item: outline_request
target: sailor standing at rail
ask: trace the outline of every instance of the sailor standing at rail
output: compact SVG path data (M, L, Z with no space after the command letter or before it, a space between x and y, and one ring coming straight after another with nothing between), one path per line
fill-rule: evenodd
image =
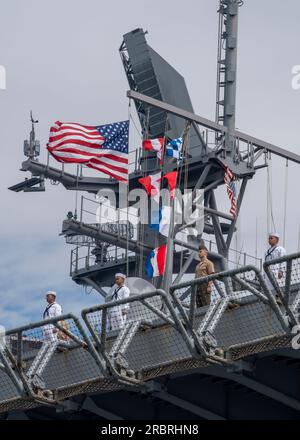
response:
M125 325L126 320L129 309L129 304L116 305L118 306L108 308L107 315L107 331L111 331L115 330L120 329ZM129 287L125 286L125 282L126 276L120 272L115 275L115 283L110 294L106 297L106 302L117 301L123 299L128 298L130 294Z
M286 255L286 251L284 247L280 246L279 243L280 238L279 234L274 232L269 234L268 238L268 242L270 246L268 250L266 251L265 256L265 262L269 262ZM285 270L285 263L279 263L270 266L270 271L274 276L277 282L283 278ZM268 288L272 291L274 288L266 273L264 277Z
M56 349L60 341L58 337L58 329L52 324L47 324L43 326L43 338L44 340L30 367L26 373L32 385L39 391L36 392L45 392L45 384L42 377L44 371ZM46 300L48 304L44 311L43 316L45 320L59 316L62 314L62 308L56 301L56 292L52 291L48 291L46 294ZM51 393L48 389L47 394Z
M62 308L56 301L56 292L52 291L48 291L46 294L46 300L48 304L44 311L43 315L43 319L48 319L56 317L61 315L62 313ZM57 336L58 330L55 326L51 324L48 324L44 326L43 331L44 339L48 341L55 341L57 340Z

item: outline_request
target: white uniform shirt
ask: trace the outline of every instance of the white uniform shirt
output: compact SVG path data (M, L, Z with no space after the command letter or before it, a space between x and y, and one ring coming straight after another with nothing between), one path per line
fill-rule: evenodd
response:
M108 308L107 331L121 329L125 325L126 319L126 313L129 309L129 304L124 304L113 307ZM130 291L128 287L124 285L120 287L116 285L114 285L110 293L106 298L106 302L116 301L130 297Z
M54 317L59 316L62 314L62 308L58 303L54 302L52 304L48 304L43 314L43 318L45 319L49 319Z
M56 317L61 315L62 313L62 307L57 303L55 302L51 304L48 304L43 314L43 319L48 319ZM49 325L45 325L43 330L44 338L47 340L51 340L55 341L57 338L57 334L52 331L56 328L51 324L47 324Z
M265 256L265 262L269 262L286 255L286 250L281 246L276 245L276 246L271 247L266 251ZM270 270L276 278L277 282L279 281L278 276L278 272L282 272L285 273L286 265L285 261L282 263L275 264L269 266ZM274 290L274 288L266 274L265 275L265 280L269 288L269 289Z

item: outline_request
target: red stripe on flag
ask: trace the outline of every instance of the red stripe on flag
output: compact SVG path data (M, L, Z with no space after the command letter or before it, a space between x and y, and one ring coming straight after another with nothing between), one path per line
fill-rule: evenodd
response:
M92 168L96 170L111 176L112 177L119 181L126 183L128 182L128 180L120 176L103 169L99 168L96 166L88 162L87 167Z
M104 161L91 159L90 162L91 164L100 165L98 166L104 165L108 168L114 171L115 171L126 174L127 172L127 168L123 168L113 165L110 164Z
M162 245L164 246L159 247L157 251L157 264L160 276L161 275L163 275L165 271L166 255L166 245Z

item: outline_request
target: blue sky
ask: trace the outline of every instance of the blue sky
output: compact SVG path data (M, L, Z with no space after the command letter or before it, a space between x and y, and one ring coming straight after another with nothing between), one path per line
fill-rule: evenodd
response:
M56 120L79 122L85 124L99 124L126 119L128 112L126 93L128 87L119 56L118 50L123 34L138 27L148 29L148 42L184 75L196 113L214 119L216 68L217 29L217 0L165 0L157 7L149 0L112 1L46 0L12 0L8 2L1 0L0 35L0 64L5 66L7 73L7 90L0 90L0 138L2 165L0 176L1 225L0 232L0 323L10 327L40 319L44 304L44 292L49 289L56 289L65 311L79 312L82 307L99 302L98 293L87 294L69 278L70 248L59 235L62 221L68 211L74 209L75 193L48 184L45 194L15 194L8 191L7 187L23 179L25 175L19 171L23 155L23 141L30 134L29 111L33 109L35 117L39 119L37 134L42 146L41 162L46 160L45 146L50 125ZM299 47L300 35L300 5L298 0L289 0L288 4L278 1L247 0L241 10L239 33L238 110L237 125L239 129L294 151L299 151L299 116L300 92L291 88L291 71L293 66L300 63ZM260 170L255 181L250 182L241 215L241 232L240 245L253 254L256 218L259 225L259 255L263 253L266 243L266 172ZM297 250L300 210L297 195L299 168L291 164L289 180L287 247L290 252ZM284 160L273 159L273 184L274 212L279 233L283 230L282 210L283 206ZM220 209L228 210L228 200L220 189Z

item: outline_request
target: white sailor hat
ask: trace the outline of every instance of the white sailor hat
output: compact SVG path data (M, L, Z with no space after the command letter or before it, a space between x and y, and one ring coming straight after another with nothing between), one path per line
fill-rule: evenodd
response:
M272 232L268 234L268 237L276 237L278 240L280 237L280 235L279 234L275 232Z
M116 273L115 276L115 278L120 277L124 279L125 280L126 279L126 275L122 273Z
M57 295L58 294L54 291L47 291L46 294L46 296L51 295L53 295L55 298Z

